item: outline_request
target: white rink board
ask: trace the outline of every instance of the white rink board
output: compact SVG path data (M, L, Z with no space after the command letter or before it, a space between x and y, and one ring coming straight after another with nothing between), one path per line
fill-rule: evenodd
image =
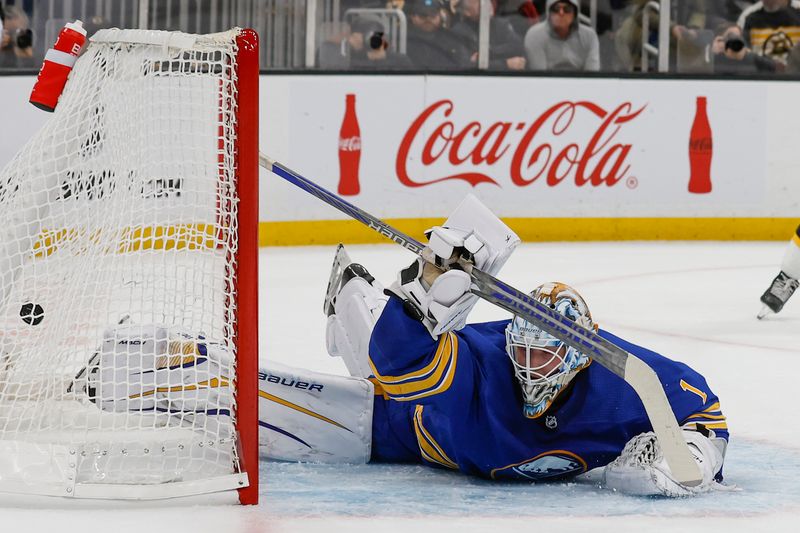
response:
M445 216L468 191L473 191L501 217L788 217L798 214L800 188L794 173L800 166L791 140L798 117L790 91L796 83L707 81L472 77L354 76L268 76L262 90L262 148L283 163L335 192L339 179L337 144L346 94L354 92L362 139L361 194L351 197L359 206L384 218L415 218ZM701 195L688 193L689 168L688 141L698 95L707 97L714 144L712 168L713 193ZM343 218L329 209L320 209L316 199L303 197L278 180L262 179L263 199L268 207L261 220L306 220ZM473 163L471 156L477 151L484 157L491 153L499 133L484 139L483 150L474 150L488 130L498 131L505 123L510 126L495 152L498 161ZM604 156L610 159L599 175L613 175L618 182L576 185L580 173L587 180ZM619 110L622 123L601 128L603 118L588 109L590 104L601 114ZM553 164L558 154L571 145L576 163ZM553 187L546 184L548 171L554 166L565 179ZM437 128L449 137L464 136L457 149L436 134ZM540 118L543 122L525 148L525 134ZM609 172L621 151L628 150L616 174ZM528 165L536 148L541 148L539 160ZM547 116L553 107L566 111ZM591 150L591 140L596 135L600 139ZM585 158L584 172L577 170Z
M344 112L345 94L354 93L362 140L360 175L361 194L348 198L381 218L445 217L468 190L474 192L501 217L795 217L800 210L800 182L795 177L800 168L795 135L800 109L795 105L797 82L543 78L526 77L261 75L260 146L268 155L334 191L338 182L338 136ZM33 77L0 76L0 93L4 102L4 128L0 128L0 164L5 164L49 116L26 103ZM340 220L344 217L263 170L261 184L261 221ZM706 96L713 135L712 193L699 195L688 193L688 142L697 96ZM566 176L557 186L547 186L547 174L558 154L571 145L566 154L577 162L556 164L556 174ZM603 157L609 158L600 175L607 178L599 184L575 185L579 174L588 179ZM491 130L478 153L497 156L497 161L474 163L470 157L482 137ZM623 122L602 128L603 114L617 111ZM438 127L449 137L465 134L449 159L454 143L434 134ZM539 118L543 121L525 149L524 136ZM427 111L431 113L414 132L414 122ZM541 148L539 160L529 165L536 147ZM560 104L561 112L547 117L547 111ZM429 160L422 159L430 140ZM509 130L497 141L505 123ZM619 172L609 172L618 160ZM609 187L608 176L619 181ZM591 150L591 137L599 138ZM549 146L551 159L544 164Z

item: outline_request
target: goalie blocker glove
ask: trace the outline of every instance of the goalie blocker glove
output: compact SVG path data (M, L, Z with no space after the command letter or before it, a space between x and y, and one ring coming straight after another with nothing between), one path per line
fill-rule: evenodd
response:
M423 253L430 261L420 258L399 273L397 281L390 287L391 291L405 301L405 307L411 316L420 319L434 338L448 331L459 330L465 326L468 314L477 302L478 297L469 292L471 284L470 277L463 269L469 264L492 275L496 275L520 241L519 237L474 196L469 194L442 226L432 227L424 233L429 241Z

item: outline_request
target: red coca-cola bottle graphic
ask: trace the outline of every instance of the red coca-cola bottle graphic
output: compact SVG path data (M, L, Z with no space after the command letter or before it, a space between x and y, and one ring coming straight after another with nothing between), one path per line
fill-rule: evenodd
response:
M690 178L688 188L690 193L709 193L712 189L711 175L710 174L713 151L712 133L707 113L707 97L697 97L695 118L690 132L689 145Z
M355 108L355 94L346 94L346 108L339 135L339 158L340 176L338 190L339 195L356 195L360 192L359 173L359 168L361 153L361 136Z

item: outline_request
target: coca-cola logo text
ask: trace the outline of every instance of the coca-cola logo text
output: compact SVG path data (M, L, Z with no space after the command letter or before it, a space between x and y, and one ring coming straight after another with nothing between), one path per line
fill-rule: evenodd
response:
M689 146L691 150L704 151L713 151L713 143L711 137L706 137L704 138L694 139L690 139Z
M553 105L530 123L497 121L488 125L473 120L460 127L450 118L454 110L454 102L445 99L433 103L415 119L404 136L397 152L396 172L400 182L409 187L418 187L450 180L463 180L475 186L481 183L500 184L486 173L473 170L455 173L420 181L409 174L409 161L412 157L428 168L443 159L453 167L464 165L489 167L493 175L507 174L516 186L527 186L543 178L547 186L553 187L568 179L579 187L589 184L596 187L602 185L612 186L625 178L630 168L628 158L632 145L617 140L617 135L624 124L633 120L645 109L646 105L635 110L630 102L622 103L609 112L600 106L586 101L563 101ZM592 120L593 134L576 140L574 123ZM592 131L582 124L580 131ZM510 166L503 172L501 162Z
M339 149L343 151L356 151L361 149L361 139L358 135L353 137L345 138L339 138Z

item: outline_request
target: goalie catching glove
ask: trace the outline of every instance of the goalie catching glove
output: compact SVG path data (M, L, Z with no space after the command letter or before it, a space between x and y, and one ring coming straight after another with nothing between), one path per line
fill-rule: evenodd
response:
M711 431L709 438L697 431L683 430L682 433L692 455L699 467L702 474L702 482L696 486L690 487L682 484L675 480L664 458L662 450L654 433L649 431L636 436L627 443L619 457L602 469L600 483L606 488L635 496L658 496L681 497L694 495L720 489L727 490L731 489L714 481L723 466L725 441L714 437Z
M422 322L434 338L448 331L461 329L465 326L468 314L477 302L478 297L469 292L471 284L470 275L463 270L471 265L495 276L520 241L519 237L474 196L469 194L442 226L434 227L424 232L429 241L423 254L428 260L420 258L399 273L397 281L390 287L391 291L406 302L406 308Z
M227 348L221 344L207 341L204 337L176 327L169 328L159 325L123 325L106 330L100 347L69 388L68 392L84 393L104 411L125 412L135 411L200 413L211 415L229 415L232 401L230 383L231 355Z

